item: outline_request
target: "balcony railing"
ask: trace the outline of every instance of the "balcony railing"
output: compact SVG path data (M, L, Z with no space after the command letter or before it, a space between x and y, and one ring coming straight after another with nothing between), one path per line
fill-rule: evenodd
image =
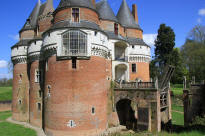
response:
M156 82L117 82L116 80L115 85L115 89L155 89L156 88L155 83Z

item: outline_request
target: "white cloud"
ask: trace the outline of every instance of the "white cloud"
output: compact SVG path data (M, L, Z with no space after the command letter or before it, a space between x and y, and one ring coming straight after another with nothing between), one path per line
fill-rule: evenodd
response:
M8 62L4 60L0 60L0 68L7 68Z
M8 36L14 40L18 41L19 39L19 35L17 34L15 35L10 35Z
M204 9L200 9L198 13L199 15L204 16L205 16L205 7Z
M152 46L156 43L154 43L157 37L157 34L144 34L143 37L143 41L144 39L145 43L151 46Z

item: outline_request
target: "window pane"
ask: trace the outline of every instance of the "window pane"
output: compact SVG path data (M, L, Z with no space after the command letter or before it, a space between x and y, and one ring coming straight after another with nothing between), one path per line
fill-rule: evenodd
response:
M65 55L75 56L80 55L84 55L87 51L87 35L84 33L80 31L76 30L71 30L73 31L70 31L63 35L63 44L62 51L64 54Z

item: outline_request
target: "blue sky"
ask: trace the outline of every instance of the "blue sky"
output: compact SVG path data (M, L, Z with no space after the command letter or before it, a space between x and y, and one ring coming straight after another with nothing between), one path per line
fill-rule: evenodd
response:
M153 45L153 42L160 24L164 23L172 27L176 35L176 47L179 47L184 44L186 38L189 32L195 25L200 24L205 25L205 0L126 0L131 8L132 3L136 3L138 7L139 24L144 31L144 39L149 45ZM18 40L18 31L21 29L30 13L36 4L37 0L13 0L11 1L1 1L0 15L1 19L0 26L1 47L0 52L0 78L7 77L11 77L11 74L8 74L7 63L10 59L11 51L10 47L15 44ZM108 0L108 1L116 15L122 1L122 0ZM56 8L60 0L54 0L54 7ZM43 3L46 0L42 0Z

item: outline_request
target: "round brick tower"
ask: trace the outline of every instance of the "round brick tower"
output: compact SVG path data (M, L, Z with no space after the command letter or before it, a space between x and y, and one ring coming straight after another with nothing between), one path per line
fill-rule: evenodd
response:
M28 70L29 70L27 62L27 50L29 45L29 41L34 38L35 34L36 36L36 30L35 32L37 22L37 18L40 7L40 1L38 1L38 2L30 15L22 29L21 29L19 33L20 37L20 41L11 48L12 50L12 60L14 65L13 76L13 89L12 108L12 117L14 120L21 121L29 121L29 88L30 90L29 83L29 74Z
M101 30L97 24L99 23L98 14L91 0L62 0L54 13L54 24L50 29L43 34L43 40L44 40L42 49L46 58L45 71L44 109L44 128L46 135L51 136L95 136L103 132L107 127L107 94L109 87L109 79L107 75L110 70L108 64L108 46L107 48L108 39L107 35Z
M13 85L12 104L12 117L14 120L21 121L29 121L29 83L27 69L27 46L28 44L26 40L23 40L16 44L16 46L12 47L12 60L14 65L13 72Z
M29 103L29 113L30 123L35 126L42 127L42 97L43 95L41 87L42 79L42 75L41 75L43 71L42 71L40 66L39 65L40 54L42 43L42 39L40 38L35 38L29 42L30 46L28 48L28 52L29 70L30 84Z

